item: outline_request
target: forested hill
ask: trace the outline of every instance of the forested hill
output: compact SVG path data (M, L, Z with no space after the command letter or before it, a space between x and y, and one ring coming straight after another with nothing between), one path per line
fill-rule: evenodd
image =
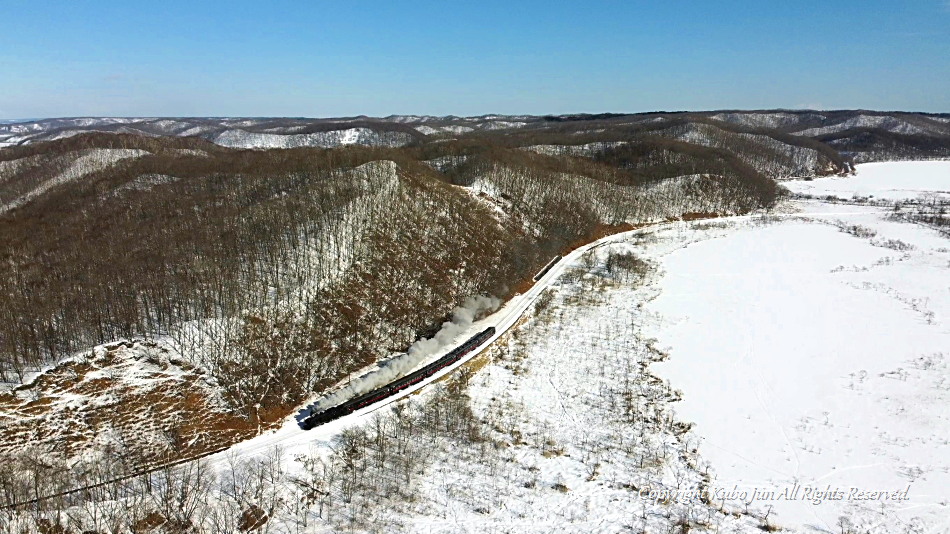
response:
M250 148L340 147L350 145L396 147L421 144L438 139L474 137L518 131L514 144L584 144L585 140L616 142L647 136L677 139L708 146L724 145L735 151L740 144L765 144L765 157L783 151L782 165L792 164L802 175L812 170L808 165L814 163L814 153L800 150L788 150L788 146L811 149L821 152L828 147L834 152L859 162L900 158L925 158L950 155L950 114L930 114L901 112L767 110L763 111L668 112L632 114L607 113L552 116L512 116L490 115L475 117L392 116L384 118L354 117L323 119L291 118L66 118L32 121L0 122L0 147L62 139L88 132L123 133L146 136L197 137L225 147Z
M150 421L124 436L133 463L152 461L160 455L193 455L249 436L291 412L305 397L322 392L348 374L432 334L460 302L473 295L512 296L555 255L611 231L675 217L741 213L773 205L782 193L776 179L849 172L855 162L882 159L950 157L950 116L901 113L777 111L538 117L408 117L331 119L58 119L0 125L0 210L0 379L9 391L0 394L0 453L69 445L65 457L88 449L104 428L121 428L111 415L118 406L143 406L146 393L127 387L115 403L57 404L64 392L95 396L123 379L107 370L140 357L167 374L171 368L187 378L162 391L164 413L220 412L213 430L183 423L191 416ZM91 347L120 340L148 340L148 351L129 355L124 345L89 354Z

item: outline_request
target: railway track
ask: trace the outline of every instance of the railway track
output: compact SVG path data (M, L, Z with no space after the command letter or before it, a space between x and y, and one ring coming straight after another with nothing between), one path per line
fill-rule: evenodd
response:
M311 442L334 435L346 424L356 422L385 407L401 400L452 372L478 354L511 328L537 299L564 270L571 263L587 252L611 244L624 241L628 236L682 223L677 221L649 225L605 237L577 248L563 257L557 256L535 276L535 284L524 294L515 297L496 313L475 323L465 339L468 340L472 333L484 329L493 322L495 331L460 359L421 380L417 383L379 401L347 414L316 429L303 431L296 423L289 422L276 431L256 437L242 443L205 452L201 454L149 467L136 472L93 484L0 506L0 510L10 510L38 504L50 500L93 490L173 467L208 458L212 465L223 464L226 459L242 458L257 456L275 447ZM745 219L753 216L727 217L732 220ZM793 216L796 214L776 214L780 216Z

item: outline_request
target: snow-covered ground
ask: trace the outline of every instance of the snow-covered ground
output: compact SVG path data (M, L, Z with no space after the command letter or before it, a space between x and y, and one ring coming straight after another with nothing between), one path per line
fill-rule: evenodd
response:
M859 532L950 532L950 312L950 240L925 227L888 220L886 208L836 206L810 201L793 204L801 213L769 219L767 224L732 221L657 234L660 245L646 249L662 272L647 310L655 314L648 330L671 357L653 369L684 394L677 416L696 425L694 432L702 440L698 451L716 472L714 486L765 493L753 506L773 508L773 518L782 526L809 531L840 532L842 517ZM835 190L887 191L896 199L898 188L911 194L921 190L950 189L950 162L860 165L857 177L827 180L839 185Z
M950 201L950 161L926 161L922 162L884 162L860 164L856 166L856 176L817 178L813 180L794 180L781 183L793 192L816 197L824 197L831 196L847 200L857 197L891 200L909 199L914 200L921 196L936 195Z

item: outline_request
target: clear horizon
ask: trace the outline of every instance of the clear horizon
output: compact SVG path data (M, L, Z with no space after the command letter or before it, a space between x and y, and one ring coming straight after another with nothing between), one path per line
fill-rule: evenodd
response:
M788 109L950 112L950 0L804 2L776 5L736 0L696 5L690 2L596 2L556 5L534 0L456 5L423 1L404 6L372 1L351 5L232 2L171 2L143 6L109 1L49 2L42 9L18 0L5 4L6 23L0 39L0 117L11 119L71 117L329 117L409 115L537 115L574 113Z

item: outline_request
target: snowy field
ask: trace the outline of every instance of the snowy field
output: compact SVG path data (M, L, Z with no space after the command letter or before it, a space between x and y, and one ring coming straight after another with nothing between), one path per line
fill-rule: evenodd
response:
M660 240L647 254L661 267L655 297L647 308L654 316L650 333L671 357L652 369L684 394L677 410L679 419L697 423L694 432L701 440L700 453L716 473L714 486L763 493L752 506L772 509L777 524L809 532L871 532L950 532L950 249L950 241L928 228L887 220L887 209L806 202L793 204L801 213L777 218L765 224L731 221L713 229L702 223ZM948 162L860 165L857 178L829 179L837 192L858 191L899 196L892 182L911 195L923 190L950 190Z
M923 162L904 162L894 163L888 162L860 164L856 166L856 175L845 177L832 176L810 180L794 180L781 183L793 192L816 197L824 197L831 196L847 200L857 197L887 200L916 199L921 196L937 195L945 199L950 199L950 161L927 161Z

